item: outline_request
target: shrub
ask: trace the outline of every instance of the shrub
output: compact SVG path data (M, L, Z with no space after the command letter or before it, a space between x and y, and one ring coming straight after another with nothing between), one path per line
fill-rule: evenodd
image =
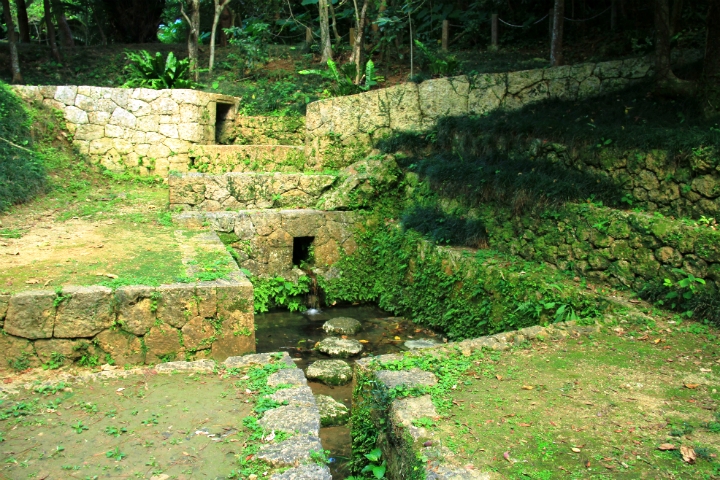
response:
M154 57L145 49L138 52L126 51L126 57L131 62L126 68L130 75L130 79L125 83L124 87L145 87L155 89L193 88L198 85L189 79L190 59L178 60L171 51L165 60L160 52L156 52Z

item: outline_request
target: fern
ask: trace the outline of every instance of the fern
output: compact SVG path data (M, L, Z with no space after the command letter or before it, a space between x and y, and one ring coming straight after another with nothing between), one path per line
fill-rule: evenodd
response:
M146 87L154 89L193 88L198 85L189 79L190 59L184 59L178 60L171 51L165 60L159 51L153 57L146 49L138 52L126 51L126 57L131 63L126 67L132 77L123 86L130 87Z

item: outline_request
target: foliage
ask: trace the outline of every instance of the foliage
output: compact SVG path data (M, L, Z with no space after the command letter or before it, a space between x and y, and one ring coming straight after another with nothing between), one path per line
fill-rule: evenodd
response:
M65 361L65 355L61 353L57 352L52 352L50 358L47 362L42 365L42 368L46 370L51 369L56 369L61 368Z
M330 279L319 279L328 304L336 300L353 301L374 301L383 309L410 317L418 324L440 330L453 340L476 337L538 324L546 324L571 318L592 319L600 315L605 303L570 283L568 277L541 264L527 262L489 250L481 250L473 254L437 247L423 240L420 234L411 230L403 230L391 222L385 225L375 221L376 225L356 234L357 250L351 255L344 255L335 266L339 271L339 277Z
M423 206L415 204L402 213L401 221L403 228L414 230L424 235L427 239L439 244L460 245L472 247L478 247L487 245L487 238L485 226L480 221L460 216L450 215L442 211L440 207L436 205Z
M455 75L459 67L459 60L453 55L431 52L423 43L416 39L415 44L424 55L424 63L433 75L446 76L451 76Z
M360 84L355 85L354 80L356 67L354 63L347 63L338 68L337 64L332 60L327 61L328 70L302 70L297 73L304 75L318 75L326 79L334 81L333 92L336 96L350 95L370 90L380 82L384 82L384 77L377 76L375 66L372 60L368 60L364 69L365 73L361 80Z
M34 151L31 133L31 127L33 123L33 115L21 100L11 90L9 86L0 81L0 159L0 212L4 211L13 205L24 202L49 189L42 156Z
M255 19L251 19L244 22L242 26L233 27L225 29L225 33L229 36L229 43L238 49L238 54L232 54L231 59L237 61L236 67L243 71L251 72L259 68L269 60L267 49L269 24Z
M173 52L169 52L165 60L160 52L156 52L154 57L146 50L135 52L127 50L125 55L131 63L126 67L131 78L125 83L124 87L143 87L155 89L190 88L194 88L198 85L189 79L190 59L177 60Z
M300 310L304 307L303 296L310 292L310 278L307 276L301 276L297 282L292 282L281 277L282 276L268 277L252 276L249 271L244 271L248 276L253 284L254 290L254 309L255 313L260 313L267 312L270 308L283 307L291 311L296 311Z

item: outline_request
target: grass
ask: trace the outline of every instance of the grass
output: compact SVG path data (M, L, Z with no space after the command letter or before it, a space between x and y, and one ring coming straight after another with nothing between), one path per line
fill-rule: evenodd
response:
M629 320L591 336L539 343L506 353L485 353L475 358L467 372L445 396L443 417L428 427L433 439L433 453L440 444L454 453L453 462L462 465L470 463L478 470L497 472L505 478L519 479L590 478L716 478L720 473L720 463L717 458L720 441L715 423L720 415L718 331L707 327L693 329L694 323L678 324L654 321L637 323ZM679 450L681 446L693 448L698 459L693 464L683 461ZM659 449L665 443L673 444L674 450Z

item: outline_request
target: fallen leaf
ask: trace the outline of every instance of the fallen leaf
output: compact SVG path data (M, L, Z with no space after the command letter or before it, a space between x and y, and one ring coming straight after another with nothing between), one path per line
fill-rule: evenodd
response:
M528 423L519 423L518 426L523 427L531 427L532 425Z
M503 457L506 461L511 462L510 458L510 454L509 451L505 451L503 454Z
M674 445L669 443L664 443L658 446L659 451L660 450L663 451L675 450L678 448Z
M580 453L581 451L581 449L576 447L572 447L571 450L576 453Z
M526 390L531 390L535 387L531 386L525 385L521 387L523 388L521 389Z
M496 375L497 380L501 381L503 377L500 375Z
M684 445L680 447L680 452L684 461L690 464L694 464L697 457L696 458L696 453L692 447L684 446Z
M402 339L398 336L395 336L394 339L395 341L399 341Z
M659 338L654 341L655 344L660 344L658 343L662 342L662 339Z
M36 279L30 279L24 282L27 284L36 284L40 283L40 281Z
M342 340L343 339L347 339L348 338L347 335L341 335Z
M19 250L14 252L6 252L7 256L8 255L16 256L20 254Z
M358 343L365 344L369 343L369 341L367 340L362 339L358 341L360 342Z
M707 373L713 371L710 369L704 368L700 368L700 371L704 373Z
M695 389L699 387L701 385L697 384L685 383L684 386L689 389Z

